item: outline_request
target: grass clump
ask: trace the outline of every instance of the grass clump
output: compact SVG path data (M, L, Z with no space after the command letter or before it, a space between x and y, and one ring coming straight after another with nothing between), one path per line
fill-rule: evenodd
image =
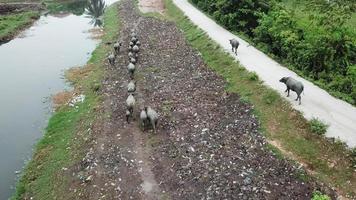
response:
M247 104L251 104L251 101L249 97L245 95L246 96L241 96L240 99L241 102Z
M263 101L267 104L269 105L274 103L278 100L279 96L279 94L277 92L270 90L268 91L267 91L265 95L263 97Z
M346 153L347 151L344 146L336 145L326 139L311 132L309 124L302 114L293 109L291 105L273 90L265 86L258 81L251 81L249 78L251 73L241 67L234 59L221 49L211 48L217 45L200 29L195 26L174 4L171 0L165 0L166 14L167 19L174 22L183 33L188 41L201 55L208 67L213 70L227 81L226 90L233 93L238 93L243 100L247 95L249 101L254 107L254 111L259 119L262 131L270 141L277 141L285 151L293 154L293 158L305 164L309 170L313 171L313 176L339 189L344 194L355 194L356 190L356 177L352 168L350 168L350 160ZM331 166L329 161L335 161L336 164Z
M32 159L28 164L25 169L20 180L17 185L15 194L11 199L15 200L19 199L77 199L76 194L69 190L72 174L64 169L69 168L74 165L82 159L85 153L87 146L87 141L90 141L92 124L101 114L95 111L101 101L101 97L96 91L100 89L100 84L104 74L104 62L106 53L109 52L109 46L105 45L105 42L115 40L119 31L119 21L116 3L113 6L109 7L104 15L104 28L105 34L102 42L93 53L89 63L81 69L72 70L73 73L68 73L74 87L78 91L85 95L85 100L74 107L63 105L50 119L44 135L37 145Z
M259 79L259 78L256 72L250 72L248 76L248 79L252 81L258 81Z
M331 200L331 198L327 195L320 193L322 192L316 191L313 193L313 195L311 199L312 200Z
M309 123L311 131L314 133L318 134L319 135L325 135L326 131L327 131L328 125L323 122L320 120L316 118L313 118Z

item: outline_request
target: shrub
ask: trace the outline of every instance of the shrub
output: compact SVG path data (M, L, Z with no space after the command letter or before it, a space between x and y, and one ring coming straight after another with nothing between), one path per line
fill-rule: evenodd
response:
M314 133L315 133L319 135L324 135L326 133L328 126L328 125L316 118L313 118L309 123L311 131Z
M212 15L218 22L226 27L231 30L236 31L242 31L246 33L252 37L252 30L258 26L258 20L260 17L261 13L267 12L270 9L272 1L268 0L254 0L242 1L220 0L191 0L196 6Z
M331 200L331 198L327 195L320 193L322 192L316 191L312 193L314 194L313 195L311 199L312 200Z
M259 80L258 75L254 72L250 72L248 75L248 79L252 81L255 81Z

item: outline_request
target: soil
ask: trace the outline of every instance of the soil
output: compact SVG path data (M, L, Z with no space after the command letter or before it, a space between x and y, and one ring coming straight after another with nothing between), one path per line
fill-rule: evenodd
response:
M4 15L11 14L20 13L26 11L34 10L35 11L39 11L43 10L43 6L41 4L37 3L0 3L0 15Z
M164 2L163 4L162 0L139 0L138 4L140 11L142 11L144 13L153 12L157 12L162 14L164 11Z
M254 115L252 106L241 102L238 95L224 92L226 82L205 65L199 53L190 46L174 23L151 18L146 18L139 15L132 1L124 0L119 4L119 13L122 23L119 40L123 42L123 46L114 66L107 65L106 76L101 89L104 101L97 111L105 114L106 118L98 119L93 125L93 139L82 162L72 168L73 179L69 189L76 194L76 199L229 199L310 199L313 190L320 190L334 197L334 192L327 187L319 185L314 180L304 181L298 177L299 169L290 162L276 157L266 146L266 139L260 134L258 121ZM128 124L125 117L127 92L126 86L130 79L126 67L128 63L128 48L130 29L135 29L141 44L135 77L137 82L135 116L135 120ZM138 115L142 106L150 106L158 112L160 116L156 135L152 130L142 131L139 124Z

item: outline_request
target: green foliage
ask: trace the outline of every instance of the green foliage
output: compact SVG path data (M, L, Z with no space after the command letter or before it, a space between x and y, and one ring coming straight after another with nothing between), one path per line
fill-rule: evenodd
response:
M85 14L92 19L90 23L95 26L102 26L102 16L104 13L106 6L104 1L102 0L88 0L88 5L86 9Z
M75 14L73 15L78 15L78 16L83 14L87 5L88 5L88 1L86 0L72 0L68 1L63 1L65 2L59 1L50 1L46 2L46 6L48 10L49 10L53 13L68 12Z
M331 198L327 195L320 193L322 192L316 191L312 193L314 194L313 195L311 199L312 200L331 200Z
M191 0L196 6L209 14L221 24L226 27L231 31L242 32L246 33L261 49L291 67L302 75L316 82L318 85L327 90L333 95L350 103L356 105L356 88L355 73L348 73L349 69L356 64L356 32L353 24L348 23L354 15L356 8L356 4L349 0L342 0L338 1L334 0L327 1L323 0L289 0L275 1L271 0L259 1L207 0ZM295 5L298 5L297 10Z
M207 12L215 18L219 22L231 30L238 31L242 31L252 36L252 31L258 24L258 20L260 13L269 11L270 5L270 0L247 0L243 1L231 0L190 0L195 4L201 9Z
M250 72L248 76L248 79L252 81L256 81L260 79L259 78L256 72Z
M329 126L318 119L317 118L313 118L309 123L311 131L314 133L318 134L319 135L324 135L326 132L328 127Z
M251 101L249 97L247 96L241 96L240 99L241 102L247 104L251 104Z

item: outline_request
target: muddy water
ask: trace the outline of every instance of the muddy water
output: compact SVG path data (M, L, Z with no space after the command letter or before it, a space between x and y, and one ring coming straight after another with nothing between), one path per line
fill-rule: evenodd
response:
M18 37L11 41L0 46L0 160L0 200L8 199L14 191L14 186L16 182L16 171L21 171L25 163L30 157L34 145L40 138L51 114L51 105L48 99L51 95L68 87L63 79L63 72L70 67L85 64L99 41L91 39L88 31L93 28L90 22L92 19L88 18L83 15L62 14L60 15L53 15L43 16L30 28Z

